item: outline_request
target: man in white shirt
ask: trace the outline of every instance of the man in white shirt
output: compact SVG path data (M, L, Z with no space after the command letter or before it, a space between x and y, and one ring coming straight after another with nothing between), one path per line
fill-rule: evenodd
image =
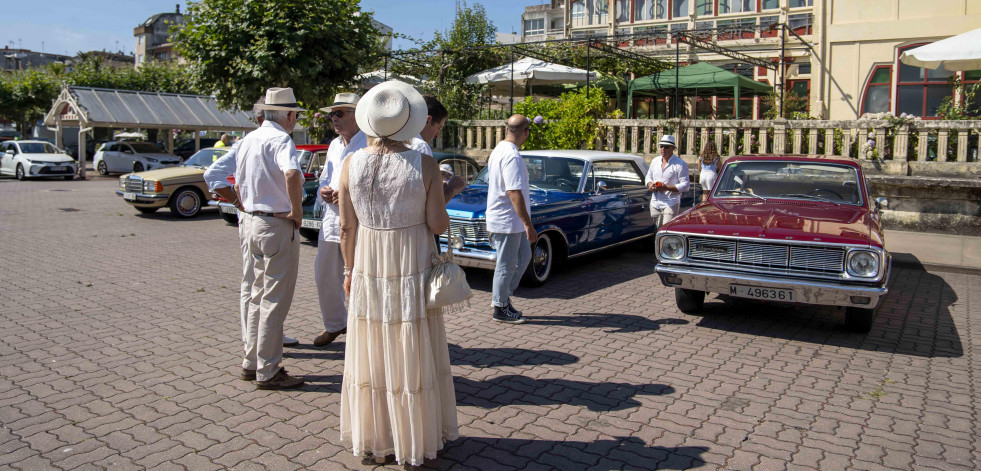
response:
M315 278L324 330L313 341L314 346L326 346L333 342L339 335L346 333L347 311L344 303L345 297L343 289L343 261L340 246L340 225L337 190L344 160L351 154L367 145L366 136L358 127L355 117L355 110L360 96L354 93L341 93L336 95L332 106L320 109L329 113L335 132L339 135L330 143L327 153L327 159L319 178L318 205L323 207L323 215L315 265Z
M436 137L438 137L440 132L448 118L448 112L442 103L435 97L428 95L424 95L428 111L427 121L425 126L418 136L411 140L408 147L427 155L433 156L431 144ZM454 176L449 179L444 181L444 201L448 202L456 195L466 187L466 182L462 177Z
M204 178L210 191L217 194L240 209L241 203L227 178L235 173L237 161L237 152L242 141L238 139L226 154L212 163L204 173ZM254 280L251 271L244 271L240 291L240 312L243 343L247 343L247 311L251 289ZM253 108L253 116L261 127L264 120L263 111L257 106L265 102L263 97ZM283 343L285 347L298 345L299 341L284 334ZM242 243L243 269L249 256L248 244Z
M689 189L689 169L687 163L679 157L673 154L676 147L674 135L664 135L658 144L661 155L651 162L645 180L646 185L653 194L650 205L650 212L656 228L659 228L665 223L671 220L678 214L680 207L680 194Z
M526 322L521 313L512 306L510 299L531 259L531 245L537 241L537 232L531 222L528 172L525 163L520 154L520 148L527 139L530 132L530 121L526 116L514 115L506 121L506 137L496 147L488 159L488 191L486 215L486 226L497 255L496 266L492 286L493 319L502 322L520 324Z
M289 134L295 126L298 113L304 110L298 106L291 88L269 88L263 106L265 119L262 126L248 134L239 145L235 175L237 195L243 212L239 227L240 236L250 253L243 269L254 277L247 313L247 337L241 379L255 378L257 389L281 389L299 387L304 380L288 375L281 366L283 346L283 323L291 305L296 282L299 254L298 230L302 220L302 174L295 157L295 146Z

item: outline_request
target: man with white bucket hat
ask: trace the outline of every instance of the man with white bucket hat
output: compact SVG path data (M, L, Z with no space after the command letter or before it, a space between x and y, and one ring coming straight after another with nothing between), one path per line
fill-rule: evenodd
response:
M645 180L646 185L653 194L650 205L650 212L657 228L674 218L678 213L680 208L681 194L689 189L689 169L685 161L673 154L676 147L674 135L664 135L658 143L659 150L661 155L651 162Z
M247 244L250 255L245 261L244 271L254 274L247 314L247 336L241 376L245 380L255 379L257 389L282 389L303 385L303 379L289 376L281 366L283 347L283 323L291 305L296 282L299 254L298 230L302 220L302 174L295 157L295 146L289 134L296 125L298 113L305 110L298 105L291 88L269 88L263 105L258 105L265 117L263 124L244 138L239 146L235 173L237 190L243 214L240 221L239 232L243 244Z

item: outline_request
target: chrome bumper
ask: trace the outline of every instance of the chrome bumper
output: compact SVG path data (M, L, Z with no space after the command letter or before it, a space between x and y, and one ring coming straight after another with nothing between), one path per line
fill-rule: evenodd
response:
M736 296L730 287L734 284L766 288L794 290L795 303L804 304L872 308L876 307L881 299L888 291L888 269L883 282L876 286L846 285L831 281L796 279L748 274L694 267L659 264L654 268L663 284L667 286Z
M141 203L150 204L157 203L168 200L170 196L169 194L154 194L132 193L133 199L126 198L123 190L116 190L117 195L124 198L125 201L133 203Z
M494 270L496 267L496 251L464 247L460 249L453 248L453 260L459 265L463 267L469 267ZM440 242L440 247L441 253L446 253L448 248L446 243Z

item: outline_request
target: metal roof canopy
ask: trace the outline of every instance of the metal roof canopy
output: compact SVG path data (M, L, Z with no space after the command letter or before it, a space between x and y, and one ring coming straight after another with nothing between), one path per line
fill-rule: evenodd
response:
M220 110L215 98L210 96L191 95L80 87L64 87L44 119L44 126L56 126L56 145L62 147L64 126L79 126L79 163L79 176L85 179L85 133L93 127L177 130L250 131L258 126L248 113L236 110ZM173 152L173 133L166 132L166 147L169 152ZM195 150L200 149L200 133L194 132Z

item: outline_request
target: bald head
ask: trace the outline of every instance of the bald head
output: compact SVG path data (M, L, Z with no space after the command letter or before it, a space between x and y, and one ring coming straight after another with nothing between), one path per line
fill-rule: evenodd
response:
M522 114L514 114L505 122L506 132L506 140L512 142L519 147L526 141L530 133L530 120Z

